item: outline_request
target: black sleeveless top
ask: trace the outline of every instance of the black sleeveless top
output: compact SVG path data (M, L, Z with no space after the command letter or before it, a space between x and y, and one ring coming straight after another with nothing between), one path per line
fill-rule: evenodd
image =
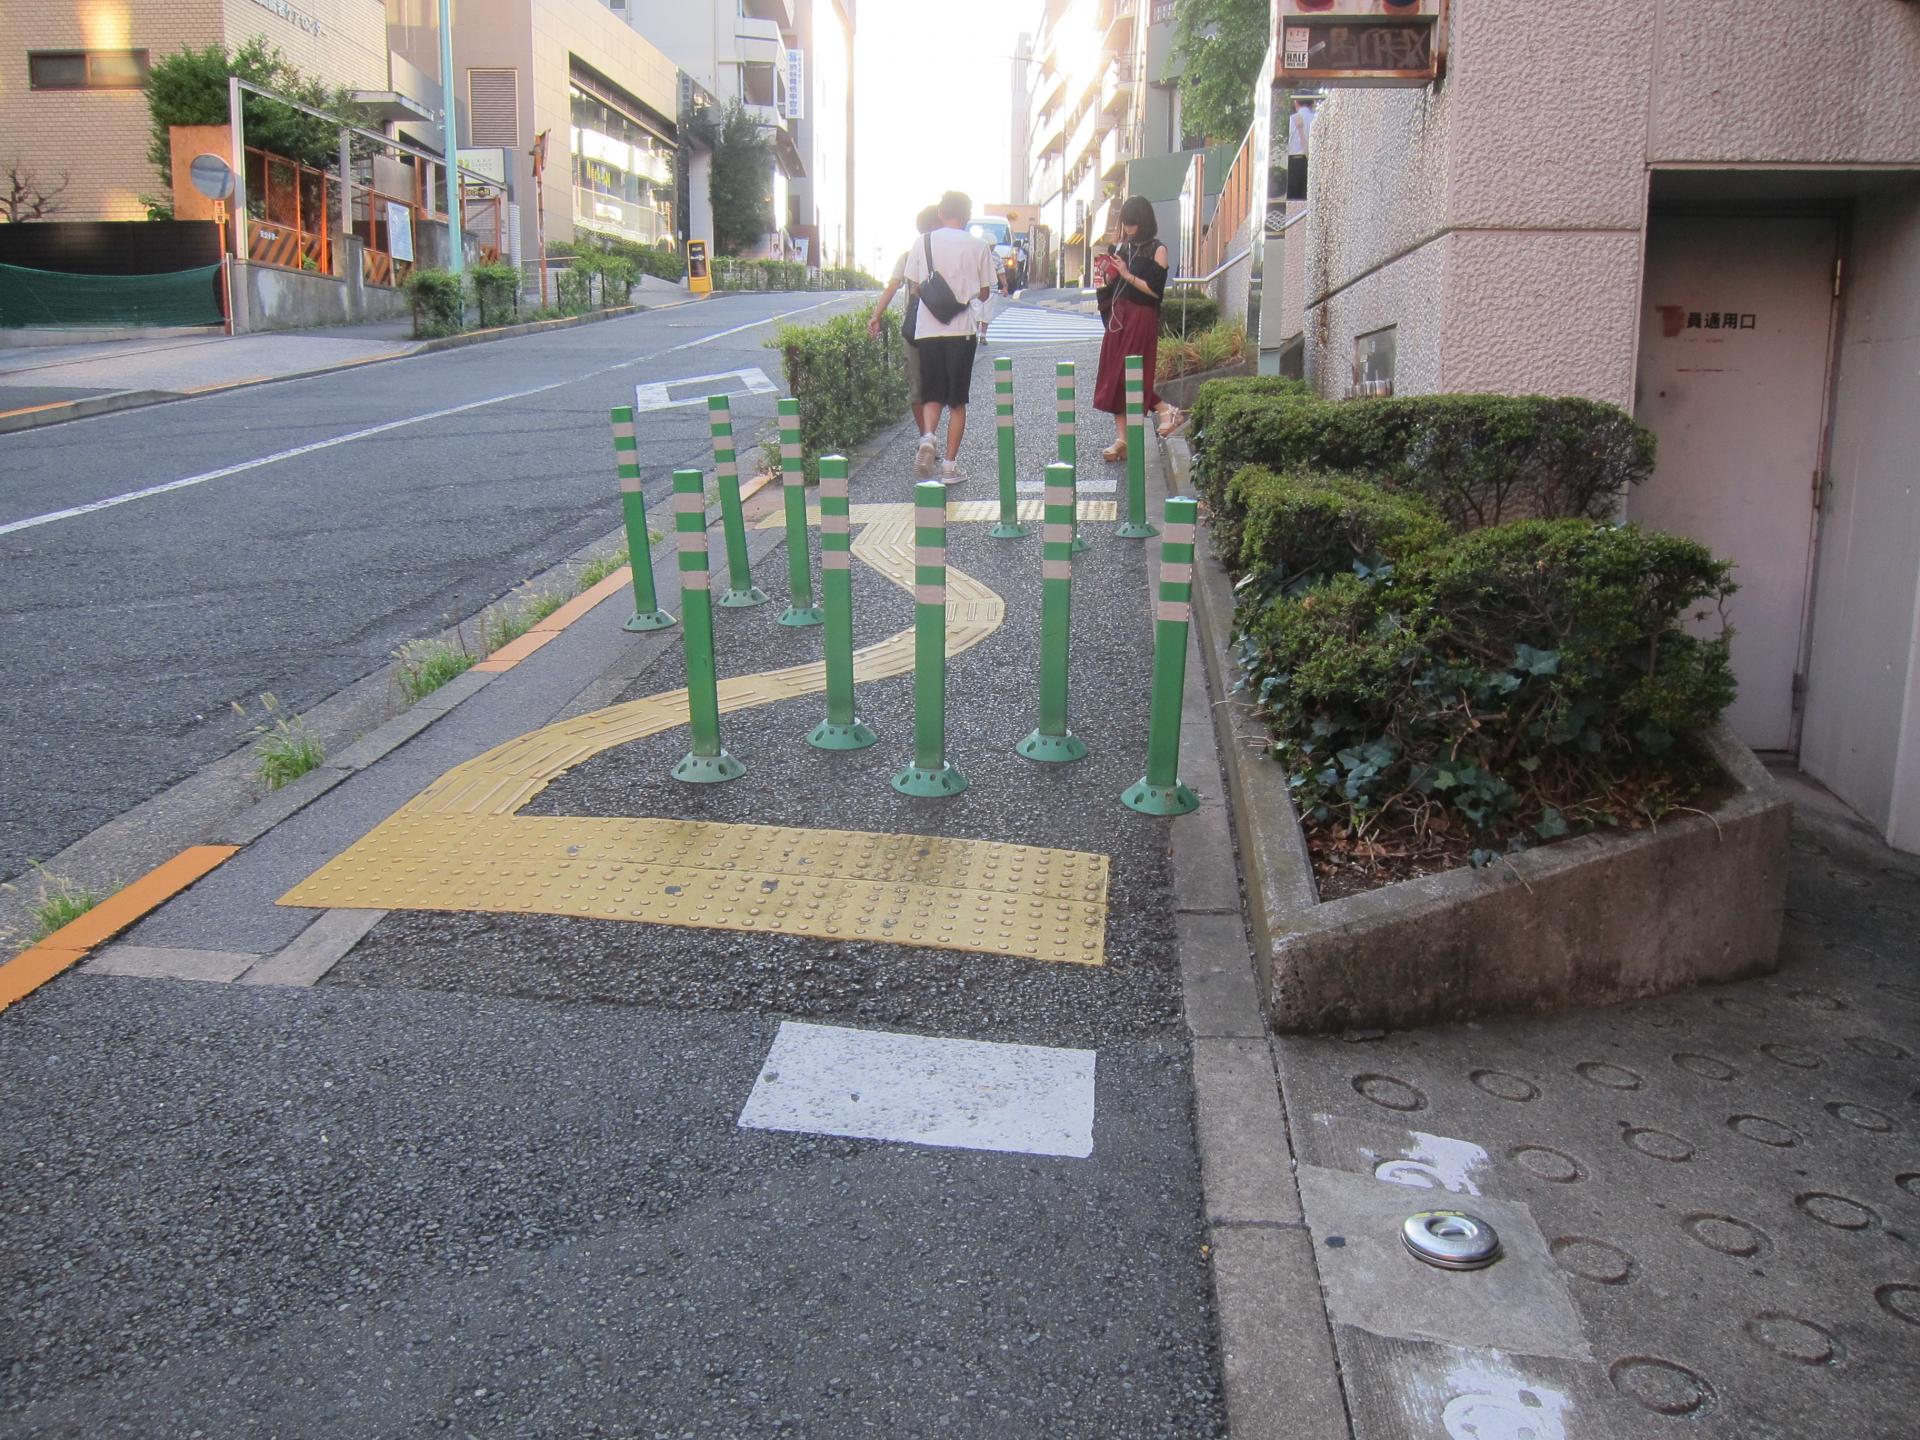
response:
M1137 304L1158 307L1163 297L1168 276L1167 267L1156 262L1154 257L1160 243L1157 239L1121 242L1116 248L1116 254L1133 274L1147 286L1151 294L1146 293L1130 283L1116 280L1111 293L1113 297Z

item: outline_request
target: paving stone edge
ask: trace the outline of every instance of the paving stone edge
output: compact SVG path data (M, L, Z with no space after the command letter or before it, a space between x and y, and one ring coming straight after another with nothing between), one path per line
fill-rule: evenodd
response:
M1214 649L1198 604L1188 640L1189 681L1183 703L1181 777L1203 797L1200 809L1173 823L1170 841L1183 1002L1192 1045L1195 1122L1230 1440L1350 1440L1353 1432L1312 1239L1304 1221L1287 1111L1237 876L1233 804L1217 745L1234 743L1232 731L1216 724ZM1149 479L1157 498L1187 491L1191 454L1177 435L1149 448Z

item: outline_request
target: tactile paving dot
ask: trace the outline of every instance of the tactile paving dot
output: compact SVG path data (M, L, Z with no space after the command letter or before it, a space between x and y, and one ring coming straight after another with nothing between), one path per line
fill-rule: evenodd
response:
M1764 1348L1790 1361L1808 1365L1838 1364L1842 1356L1840 1344L1830 1331L1811 1321L1779 1311L1769 1310L1760 1312L1749 1319L1743 1328L1748 1336Z
M1549 1248L1554 1259L1571 1274L1604 1285L1624 1285L1631 1277L1634 1266L1632 1258L1627 1251L1607 1241L1585 1236L1562 1236L1551 1242Z
M1817 1053L1798 1046L1770 1041L1758 1047L1763 1055L1783 1065L1798 1069L1817 1069L1825 1063Z
M1875 1133L1888 1133L1898 1128L1896 1122L1889 1116L1878 1110L1852 1102L1831 1102L1824 1107L1829 1114L1853 1127Z
M1609 1368L1609 1377L1619 1392L1648 1409L1663 1415L1682 1416L1696 1414L1712 1404L1716 1392L1706 1379L1685 1366L1654 1356L1629 1356L1615 1361Z
M1571 1155L1554 1148L1537 1145L1521 1145L1509 1150L1508 1155L1517 1165L1536 1178L1556 1184L1574 1183L1584 1178L1585 1170Z
M1724 1082L1737 1078L1740 1073L1736 1067L1712 1056L1688 1052L1677 1052L1672 1057L1673 1063L1680 1068L1701 1078Z
M1763 1116L1747 1114L1737 1114L1728 1118L1726 1125L1736 1133L1758 1143L1778 1148L1787 1148L1796 1145L1800 1137L1796 1131L1782 1123Z
M1833 1228L1848 1231L1860 1231L1876 1225L1881 1221L1878 1212L1861 1202L1829 1192L1801 1192L1793 1198L1795 1206L1810 1218Z
M1682 1218L1681 1225L1683 1232L1709 1249L1737 1258L1749 1258L1760 1255L1769 1248L1771 1241L1767 1233L1755 1225L1728 1215L1709 1213L1693 1213Z
M1411 1112L1425 1109L1429 1103L1426 1095L1419 1088L1404 1080L1383 1074L1367 1073L1354 1076L1350 1084L1357 1093L1376 1104L1388 1109L1401 1112Z
M1696 1149L1691 1143L1671 1133L1649 1127L1628 1127L1622 1131L1622 1141L1639 1153L1654 1159L1674 1163L1683 1163L1692 1159Z
M1485 1093L1501 1099L1517 1103L1531 1102L1541 1095L1539 1087L1519 1076L1503 1071L1487 1069L1478 1069L1471 1072L1468 1077L1470 1082Z
M1878 1286L1873 1293L1877 1304L1889 1315L1910 1325L1920 1326L1920 1285L1897 1282Z
M1600 1087L1620 1091L1639 1090L1644 1084L1644 1077L1630 1069L1607 1062L1587 1061L1575 1065L1575 1070L1581 1077Z

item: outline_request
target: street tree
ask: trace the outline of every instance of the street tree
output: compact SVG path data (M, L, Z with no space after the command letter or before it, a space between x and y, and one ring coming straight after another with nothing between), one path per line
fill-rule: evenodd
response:
M17 157L7 169L3 186L0 186L0 218L9 224L48 219L62 208L60 198L70 185L70 173L63 171L55 182L43 182L35 171L23 168Z
M189 47L152 63L146 87L152 125L148 157L160 180L160 197L145 197L151 219L172 217L170 127L178 125L221 125L229 120L228 81L232 75L358 124L365 119L364 109L353 102L346 90L306 77L263 37L254 36L232 51L218 42L198 50ZM242 111L246 144L303 164L323 169L338 157L338 126L262 96L243 92Z
M762 124L736 99L717 121L710 109L701 111L695 122L702 142L711 151L710 190L716 253L735 256L754 247L775 227L770 182L774 159L773 144Z
M1211 143L1238 142L1253 122L1255 87L1270 39L1270 0L1178 0L1170 64L1185 64L1178 77L1182 119L1188 134L1198 133Z

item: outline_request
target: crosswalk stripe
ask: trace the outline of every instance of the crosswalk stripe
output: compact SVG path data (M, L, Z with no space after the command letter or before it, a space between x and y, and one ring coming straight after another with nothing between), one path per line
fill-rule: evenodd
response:
M1098 341L1104 333L1105 326L1098 316L1082 313L1066 313L1034 306L1014 305L1003 310L991 322L987 336L989 344L1032 343L1068 343Z

